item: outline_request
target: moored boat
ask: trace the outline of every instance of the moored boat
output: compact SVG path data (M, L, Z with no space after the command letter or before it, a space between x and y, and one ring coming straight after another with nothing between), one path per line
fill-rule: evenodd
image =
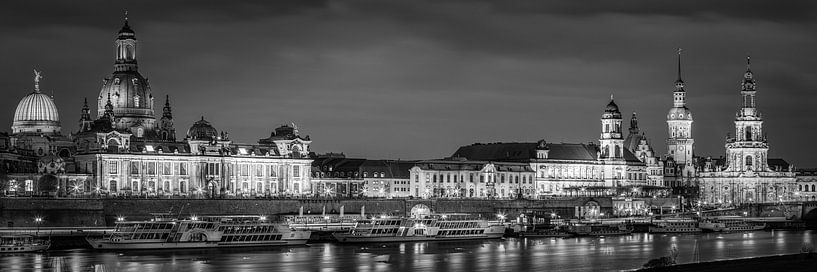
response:
M703 232L722 232L745 231L750 231L763 230L767 224L759 222L754 222L738 217L722 217L720 218L702 218L699 222L699 226Z
M6 235L0 236L0 254L7 253L12 253L35 252L47 250L50 246L50 241L37 238L36 236L28 234L12 234L10 235Z
M422 241L493 239L501 238L505 232L505 225L498 222L491 222L485 219L459 214L434 214L423 218L412 218L380 217L358 220L354 228L348 232L340 233L332 233L338 242L345 243L399 242Z
M655 220L650 224L649 229L649 233L695 233L703 231L698 226L698 221L691 219L665 219L661 220Z
M288 225L270 222L263 216L206 216L194 217L188 219L176 220L167 220L158 218L150 221L127 221L117 222L114 232L101 238L85 238L94 249L151 249L184 248L244 247L280 246L291 245L302 245L306 243L311 233L307 231L292 230Z
M628 235L632 233L632 228L625 224L612 224L590 223L577 223L569 226L568 232L576 236L607 236L624 235Z

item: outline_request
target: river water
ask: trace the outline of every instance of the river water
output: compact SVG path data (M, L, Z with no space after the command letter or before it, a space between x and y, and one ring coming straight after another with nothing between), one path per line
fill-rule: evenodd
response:
M804 244L817 245L817 231L759 231L755 232L720 234L642 234L597 238L510 238L502 240L445 242L422 242L355 245L319 243L301 247L186 250L120 251L99 252L88 249L80 249L0 256L0 271L95 271L249 271L448 271L612 271L638 268L650 259L668 255L671 248L677 248L677 260L681 263L729 259L800 252Z

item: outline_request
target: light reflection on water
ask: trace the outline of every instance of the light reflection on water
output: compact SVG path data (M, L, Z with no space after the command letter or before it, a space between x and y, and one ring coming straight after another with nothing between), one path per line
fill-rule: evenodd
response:
M678 262L704 261L799 252L804 243L816 244L814 231L776 231L726 234L644 234L597 238L538 238L479 241L397 243L391 244L340 245L325 243L302 247L188 250L122 251L99 252L83 249L24 254L0 255L0 268L4 271L89 271L94 265L104 267L105 271L312 271L511 271L542 270L579 271L619 270L638 268L650 259L668 255L671 248L678 248Z

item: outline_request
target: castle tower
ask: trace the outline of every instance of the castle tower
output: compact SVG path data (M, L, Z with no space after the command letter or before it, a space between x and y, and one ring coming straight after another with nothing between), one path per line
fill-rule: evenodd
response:
M682 169L679 169L681 176L686 177L690 177L694 175L693 158L693 150L694 140L692 136L692 126L693 120L691 112L686 106L686 99L685 84L681 76L681 51L679 48L678 53L678 77L675 83L675 90L673 93L673 106L669 111L667 116L668 132L669 136L667 140L668 153L667 156L672 157L675 162Z
M624 141L622 131L622 116L611 94L611 99L606 107L601 119L602 130L599 141L601 149L599 155L599 159L622 159L623 155Z
M744 74L744 78L741 84L741 92L743 105L740 110L736 113L735 126L735 137L728 139L726 145L728 168L729 171L768 171L767 155L769 147L762 129L763 122L762 116L756 107L756 82L753 76L750 65L750 58L747 56L747 69Z

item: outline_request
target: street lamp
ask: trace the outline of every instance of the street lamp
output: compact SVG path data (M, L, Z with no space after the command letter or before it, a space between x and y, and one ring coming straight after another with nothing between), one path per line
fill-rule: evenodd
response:
M40 227L40 223L41 224L43 220L42 217L38 216L34 219L36 226L37 224L37 230L36 235L38 236L39 231Z

